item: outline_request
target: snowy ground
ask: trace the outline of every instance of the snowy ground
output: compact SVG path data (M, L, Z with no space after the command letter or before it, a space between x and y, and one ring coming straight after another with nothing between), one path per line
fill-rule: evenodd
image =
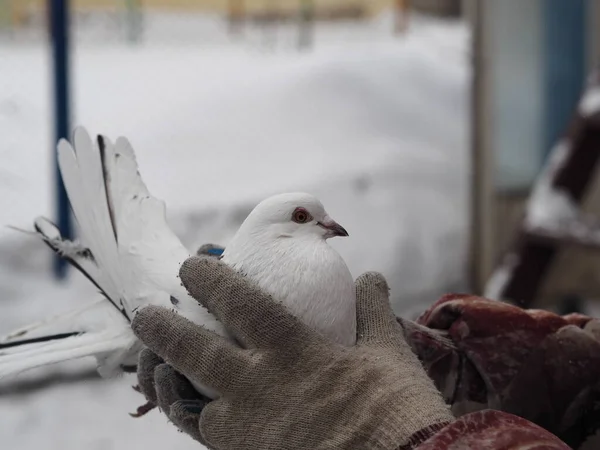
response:
M74 60L75 119L94 133L128 136L137 150L141 172L152 193L166 201L174 229L192 249L205 242L225 243L255 202L272 193L298 189L318 194L332 216L348 229L351 237L331 242L346 259L355 277L366 270L380 270L389 279L398 313L425 306L443 292L464 288L467 227L467 32L462 25L416 20L409 36L393 39L388 16L366 24L318 25L315 51L299 53L291 49L296 31L280 27L276 46L271 36L252 31L247 39L231 43L214 17L150 16L144 44L129 47L97 25L80 26ZM0 383L0 443L7 448L88 449L155 448L197 448L155 412L140 421L127 416L143 399L130 388L133 379L106 381L82 381L24 394L13 392L6 382ZM29 228L33 217L40 214L51 215L51 142L48 50L33 33L0 41L0 153L3 163L0 167L0 224ZM94 290L74 273L66 285L56 285L49 276L50 252L41 244L8 229L0 229L0 334L92 298ZM90 362L65 365L71 373L94 364ZM49 370L29 374L25 379L36 379Z

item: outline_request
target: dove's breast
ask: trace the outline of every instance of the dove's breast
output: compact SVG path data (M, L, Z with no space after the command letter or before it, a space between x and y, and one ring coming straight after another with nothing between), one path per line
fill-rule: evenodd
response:
M222 261L247 276L275 298L287 306L290 311L308 325L333 340L343 345L354 345L356 337L356 303L354 282L351 273L340 255L324 241L312 242L308 245L300 245L296 242L283 239L273 245L250 253L244 249L226 248Z

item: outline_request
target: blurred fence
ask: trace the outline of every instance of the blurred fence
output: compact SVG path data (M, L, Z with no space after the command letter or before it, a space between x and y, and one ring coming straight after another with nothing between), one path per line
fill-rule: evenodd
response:
M275 23L298 23L318 21L355 21L369 18L390 7L406 8L410 2L406 0L205 0L71 0L72 17L75 23L85 23L89 35L90 26L106 32L113 39L134 42L142 40L148 16L158 12L162 15L187 15L195 13L222 17L225 28L232 32L239 32L244 22L259 27ZM0 37L11 38L18 36L34 38L42 38L46 28L47 5L48 0L0 0Z

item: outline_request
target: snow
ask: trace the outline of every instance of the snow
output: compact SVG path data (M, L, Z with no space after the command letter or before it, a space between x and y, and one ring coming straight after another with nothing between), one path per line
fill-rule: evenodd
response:
M484 290L484 297L493 300L503 300L502 295L506 286L509 281L514 270L519 263L519 255L512 253L510 253L505 256L501 265L497 267L488 280Z
M552 182L554 175L562 166L570 151L570 143L566 140L562 140L557 143L553 149L548 163L538 178L528 202L525 221L526 226L533 228L539 227L549 229L557 227L562 224L571 222L579 216L579 208L567 192L552 186Z
M549 160L542 172L538 177L528 200L524 222L524 226L530 231L563 231L567 226L571 231L576 230L575 224L580 216L579 208L568 193L552 185L552 181L556 173L563 165L570 151L570 143L566 138L557 143L552 150ZM485 297L497 300L503 300L502 294L513 273L519 262L519 256L511 253L505 256L501 264L492 274L485 287Z
M584 117L588 117L600 111L600 86L598 85L599 79L599 73L595 71L588 77L586 91L579 102L578 109L579 114Z
M442 293L465 288L468 219L467 200L468 153L467 148L468 34L464 25L415 18L410 34L394 38L389 14L363 24L317 25L316 48L310 52L293 51L295 29L278 28L279 42L253 29L246 40L230 41L213 16L150 15L143 44L127 47L108 30L89 20L78 27L73 69L75 122L114 138L126 134L136 150L142 175L153 194L166 201L173 228L191 250L206 242L226 244L250 209L268 194L292 190L310 191L320 198L330 214L348 230L351 237L330 241L347 261L354 276L368 270L380 270L389 280L397 313L424 309ZM137 421L127 416L144 400L129 387L136 379L81 381L24 394L10 393L8 381L0 382L0 442L8 448L78 449L83 448L198 448L197 444L180 434L156 411ZM0 158L0 208L4 213L0 224L30 229L34 216L52 214L51 113L48 50L33 33L0 42ZM0 334L98 298L91 285L74 272L66 284L56 284L49 275L50 252L43 244L7 228L0 230ZM31 372L19 380L28 380L63 371L77 373L94 365L86 360Z
M582 116L590 116L600 110L600 87L595 87L590 89L582 99L579 105L579 111Z

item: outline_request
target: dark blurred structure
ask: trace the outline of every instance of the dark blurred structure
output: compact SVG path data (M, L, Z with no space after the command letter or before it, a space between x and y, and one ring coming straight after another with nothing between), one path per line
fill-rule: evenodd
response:
M588 74L597 66L600 41L600 4L592 0L525 0L516 2L485 0L466 0L463 5L473 29L473 159L473 265L472 278L474 291L481 293L498 291L489 286L490 277L507 249L515 245L516 233L523 218L527 202L537 178L547 161L551 151L567 132L567 127L573 122ZM591 299L600 297L599 256L587 246L557 245L535 289L525 290L527 298L504 298L508 300L552 308L559 298L576 294ZM588 164L581 173L574 173L575 184L584 184L575 197L582 210L600 217L600 191L593 165ZM589 148L577 150L589 156ZM506 278L506 273L496 274ZM495 283L507 281L495 279Z
M416 11L427 14L445 17L458 17L461 15L463 7L463 0L412 0L410 1L412 8Z
M529 420L554 434L575 450L597 450L600 446L600 321L580 314L572 314L561 317L548 311L529 310L471 295L451 294L442 297L417 319L418 325L400 319L411 347L420 357L428 373L451 406L454 414L459 416L488 409L503 411ZM492 448L525 449L532 446L497 445ZM566 307L577 307L578 298L565 299ZM539 441L536 449L548 448Z

